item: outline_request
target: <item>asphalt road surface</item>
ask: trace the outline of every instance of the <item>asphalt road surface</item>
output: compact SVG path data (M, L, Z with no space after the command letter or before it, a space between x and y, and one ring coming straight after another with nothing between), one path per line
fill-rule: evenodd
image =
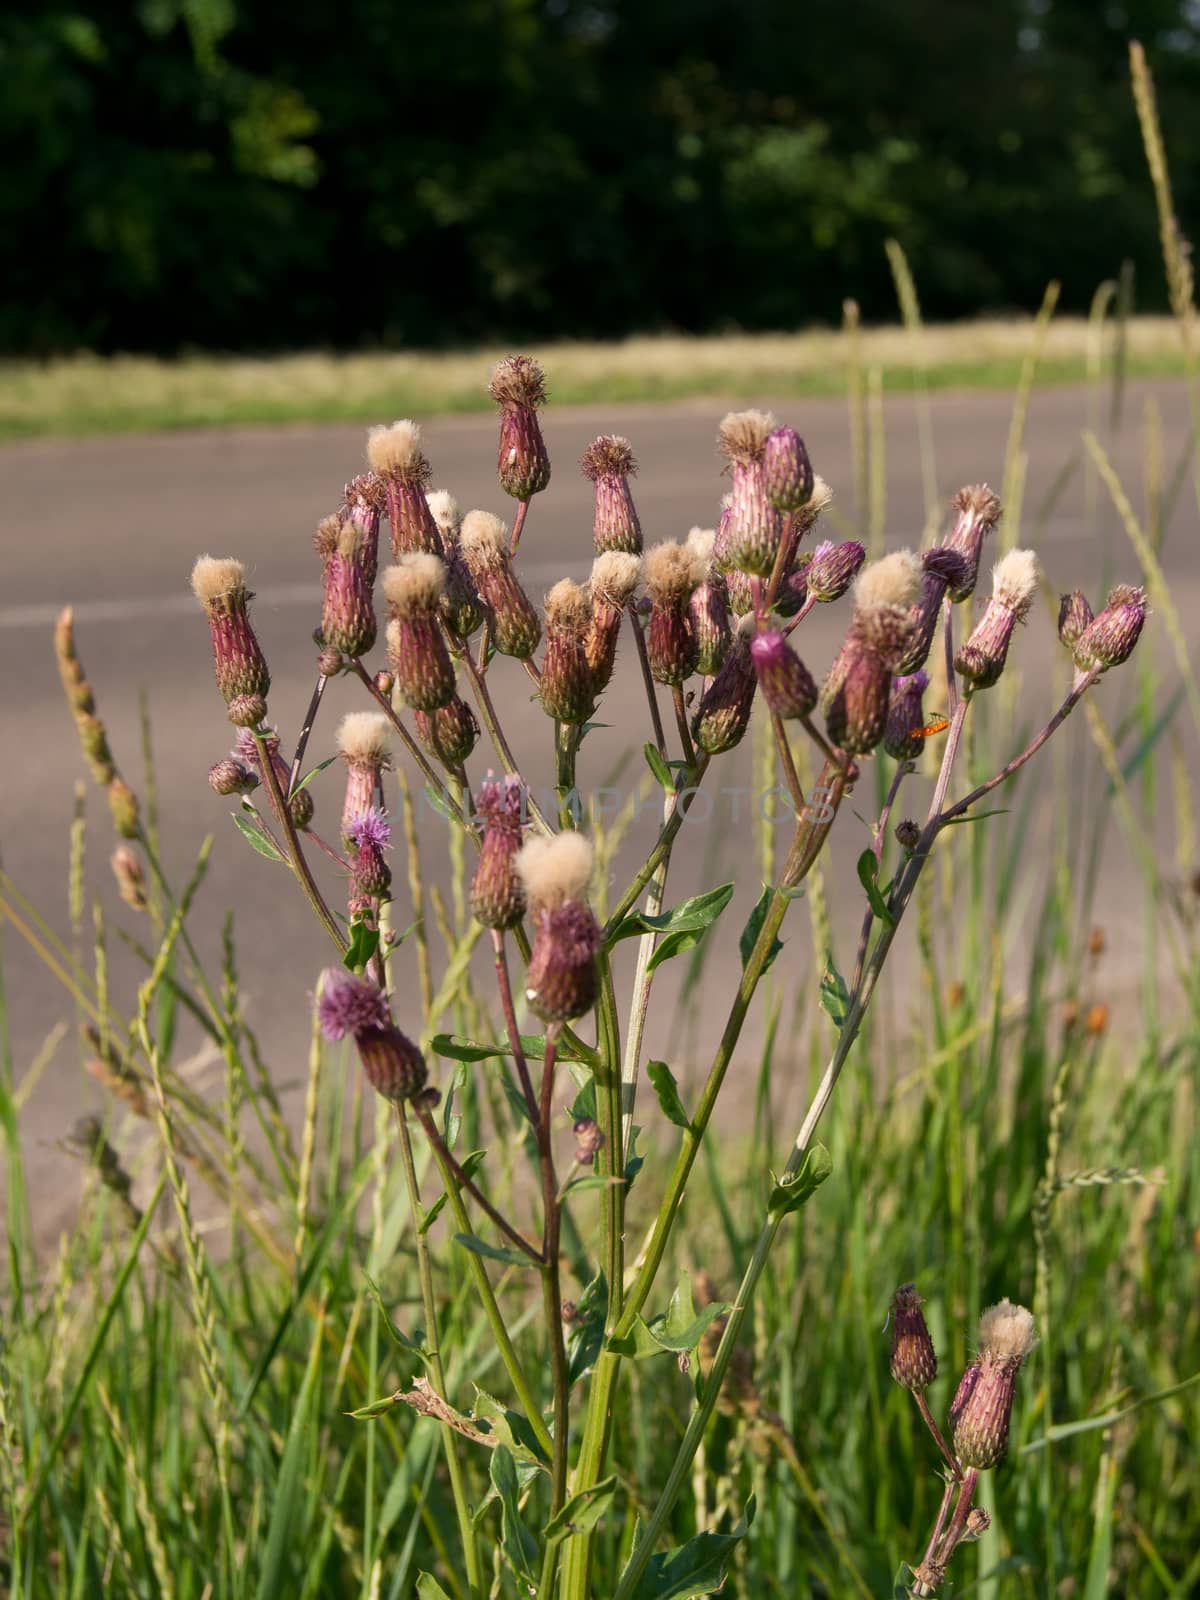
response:
M0 840L4 867L55 928L66 936L68 836L75 784L84 770L54 668L50 630L61 605L75 605L78 644L121 767L139 789L138 691L148 696L168 867L181 881L206 831L217 840L194 922L200 946L217 970L221 918L234 908L246 1007L279 1083L293 1087L304 1073L310 990L328 951L284 871L252 855L206 782L207 767L230 747L230 732L212 676L207 629L187 586L196 554L238 555L251 570L257 628L273 671L271 710L289 746L312 687L320 589L310 535L363 461L365 428L342 426L199 432L146 438L20 443L0 448L4 562L0 625L4 694ZM648 542L712 523L722 485L713 437L724 406L710 403L549 411L545 423L555 476L530 513L519 565L535 594L564 574L585 577L590 560L591 488L575 467L586 442L601 430L628 434L642 464L635 491ZM681 1079L696 1074L720 1020L736 937L761 883L749 817L754 784L747 744L713 773L714 803L683 832L668 902L725 878L739 886L705 983L677 1010L678 976L668 967L649 1049L668 1055ZM1052 494L1058 495L1038 545L1054 591L1081 585L1097 600L1104 575L1138 582L1136 561L1101 487L1088 487L1080 435L1089 418L1085 391L1065 388L1034 394L1026 432L1025 535ZM69 997L15 931L3 929L14 1070L20 1080L56 1024L68 1024L22 1114L40 1229L49 1233L79 1200L79 1176L56 1142L100 1094L81 1069ZM1059 757L1038 769L1038 805L988 824L1020 830L1021 883L1004 936L1014 993L1019 991L1053 824L1102 792L1086 727L1077 717L1060 734ZM943 503L961 482L1000 481L1012 405L1009 395L942 393L933 398L937 485ZM1109 933L1102 975L1108 996L1127 995L1130 1021L1142 955L1141 881L1114 822L1108 830L1095 915ZM484 416L434 420L425 431L437 485L451 488L462 506L512 511L495 480L495 421ZM648 714L628 651L585 748L584 781L628 791L638 777ZM1157 407L1168 478L1187 447L1187 401L1178 383L1131 383L1120 430L1104 428L1135 505L1142 506L1145 408ZM919 543L925 519L916 406L901 396L886 406L887 546ZM130 1013L137 972L114 932L143 930L116 897L107 863L113 842L101 798L89 789L89 883L109 922L115 1004ZM844 403L818 400L776 408L805 434L815 465L835 487L842 516L855 519L849 424ZM1052 710L1062 661L1048 614L1038 609L1014 647L1018 717L1030 730ZM861 908L852 864L866 837L850 806L840 820L828 879L839 962L849 964ZM502 663L499 697L520 760L549 783L548 725L523 675ZM1192 619L1200 605L1195 503L1186 481L1168 527L1164 560L1182 617ZM815 988L808 914L798 907L790 946L776 969L787 1038L807 1065L806 1045L788 1032L795 1001ZM846 605L818 609L796 640L817 676L826 668L847 619ZM360 706L353 683L332 685L310 755L331 754L330 736L340 712ZM913 963L901 950L887 1000L902 1037ZM1174 870L1174 835L1165 806L1149 840L1168 879ZM339 777L335 767L316 781L318 825L340 811ZM444 881L441 820L424 820L425 871ZM620 856L614 883L655 831L647 808ZM1100 689L1111 721L1129 704L1132 682L1112 676ZM1160 628L1149 646L1163 662L1165 705L1176 679ZM751 1083L761 1019L748 1032L738 1071ZM399 924L405 924L403 859L395 859ZM866 815L875 789L872 772L853 799ZM1195 774L1194 730L1180 716L1179 731ZM915 776L910 807L916 813L930 780ZM965 956L949 939L948 979ZM938 901L938 917L953 930L954 906ZM482 746L471 767L477 777L487 764Z

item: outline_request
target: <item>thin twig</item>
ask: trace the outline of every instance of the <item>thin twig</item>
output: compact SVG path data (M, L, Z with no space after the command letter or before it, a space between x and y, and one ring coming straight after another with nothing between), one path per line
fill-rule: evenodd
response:
M656 694L655 682L650 667L641 620L632 603L628 609L647 699L650 711L656 746L660 755L666 760L666 739Z
M317 887L301 846L288 801L284 797L265 737L259 729L252 730L259 757L259 767L285 838L285 851L311 905L339 952L345 953L347 942L340 926Z
M357 657L353 662L355 672L399 734L407 750L416 762L426 779L445 802L448 808L452 808L452 798L441 779L420 749L412 735L399 718L388 697L378 687Z
M542 1253L515 1229L480 1191L447 1147L428 1108L415 1106L416 1115L427 1137L437 1153L439 1161L444 1161L462 1190L468 1193L505 1237L536 1264L541 1265L543 1260Z
M695 762L695 754L689 731L686 707L682 685L677 684L672 686L672 696L678 730L684 758L690 768Z
M325 689L329 679L325 674L319 674L300 732L289 774L287 793L289 800L294 793L300 777L300 771L311 732L317 716Z

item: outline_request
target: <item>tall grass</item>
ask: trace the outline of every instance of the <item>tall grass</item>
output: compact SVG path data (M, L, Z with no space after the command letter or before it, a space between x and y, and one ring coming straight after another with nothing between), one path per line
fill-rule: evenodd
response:
M1030 861L1024 838L1046 790L1024 775L1003 800L1010 812L951 832L939 871L922 879L913 919L918 974L893 1010L869 1017L824 1125L834 1174L792 1222L763 1281L722 1401L665 1531L669 1543L729 1539L729 1591L742 1595L885 1596L925 1538L941 1495L936 1456L905 1395L888 1379L884 1312L897 1282L920 1283L942 1364L931 1403L943 1415L979 1309L1006 1294L1034 1306L1042 1340L1019 1396L1009 1462L989 1479L991 1524L955 1575L959 1592L982 1596L1187 1597L1200 1587L1194 1517L1200 1438L1200 1301L1195 1292L1200 1206L1200 905L1186 775L1200 714L1185 626L1171 602L1159 522L1145 530L1094 431L1086 442L1099 484L1158 603L1173 666L1145 650L1118 715L1109 700L1073 721L1068 738L1094 744L1102 774L1083 813L1058 823L1045 860ZM42 1071L0 1049L8 1240L0 1352L0 1543L11 1593L33 1600L106 1594L173 1598L467 1595L458 1542L473 1548L479 1588L510 1596L537 1585L519 1523L536 1439L511 1407L514 1367L548 1406L541 1312L516 1263L494 1263L491 1283L510 1345L506 1365L483 1307L479 1257L456 1246L461 1198L429 1151L364 1103L354 1052L313 1044L298 1129L282 1115L269 1040L258 1042L239 1010L239 958L231 928L220 973L205 973L187 938L188 908L208 866L207 840L187 885L148 884L141 987L122 999L110 991L106 897L86 879L82 821L70 839L73 946L0 874L3 933L50 965L82 1024L87 1069L108 1089L106 1115L72 1131L82 1170L78 1216L58 1243L38 1237L23 1159L22 1118ZM817 1081L832 1035L811 974L787 954L768 980L753 1114L736 1133L710 1132L660 1284L688 1273L697 1299L731 1299L754 1246L769 1174L785 1160L778 1119L798 1077ZM594 1593L609 1594L669 1471L698 1377L665 1352L631 1363L616 1404L621 1515L597 1520ZM490 992L476 977L460 853L449 903L421 875L418 829L444 849L442 823L404 805L414 948L426 1035L488 1036ZM527 1209L520 1118L495 1067L443 1059L440 1127L461 1161L486 1144L490 1191L515 1216ZM1136 1005L1115 1006L1090 908L1111 850L1127 850L1140 869L1147 964ZM997 696L968 751L968 778L980 782L1011 754L1026 719L1012 696ZM886 470L857 365L849 379L864 455L857 516L874 532ZM1019 504L1024 415L1054 328L1048 307L1025 354L1007 468ZM585 1241L600 1200L582 1185L565 1217L563 1256L581 1287L593 1276ZM632 1258L654 1213L652 1159L631 1188L625 1240ZM451 1410L413 1404L433 1336ZM829 946L828 884L815 875L806 898L815 951ZM684 990L723 980L700 945ZM674 1153L667 1124L642 1133L649 1154ZM707 1594L704 1577L644 1593ZM765 828L753 853L768 877L773 839ZM591 1337L585 1292L571 1355ZM913 292L906 340L923 339ZM203 1042L189 1058L181 1015Z

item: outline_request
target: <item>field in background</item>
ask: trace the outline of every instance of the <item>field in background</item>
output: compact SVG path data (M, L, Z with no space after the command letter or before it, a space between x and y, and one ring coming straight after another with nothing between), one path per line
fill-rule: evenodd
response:
M44 363L0 363L0 438L150 431L187 427L298 422L373 421L386 417L487 409L486 376L505 350L496 348L456 353L302 354L260 359L196 357L167 362L150 358L78 356ZM553 403L578 404L717 397L738 400L826 395L844 390L850 371L883 388L1017 385L1036 333L1033 318L923 327L908 326L698 339L677 337L633 338L618 344L558 344L530 350L545 364ZM1043 343L1038 373L1040 383L1078 381L1105 373L1152 376L1183 373L1177 324L1168 317L1108 318L1098 296L1097 317L1055 319L1036 331Z

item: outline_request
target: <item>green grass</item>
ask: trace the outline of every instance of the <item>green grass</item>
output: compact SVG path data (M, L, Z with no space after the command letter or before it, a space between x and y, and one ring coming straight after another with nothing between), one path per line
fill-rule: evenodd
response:
M168 361L122 356L106 359L90 356L0 364L0 439L150 432L187 427L371 421L403 414L428 415L487 410L486 376L503 349L456 353L300 354L271 359L199 357ZM706 338L637 338L616 344L559 344L533 350L546 367L555 404L595 405L702 398L736 401L842 394L851 366L877 376L883 389L1016 386L1028 352L1032 326L1028 320L972 322L924 329L916 341L906 328ZM1058 318L1047 331L1039 378L1042 384L1080 381L1118 362L1129 375L1179 375L1184 368L1172 319L1146 317L1099 326L1084 319Z

